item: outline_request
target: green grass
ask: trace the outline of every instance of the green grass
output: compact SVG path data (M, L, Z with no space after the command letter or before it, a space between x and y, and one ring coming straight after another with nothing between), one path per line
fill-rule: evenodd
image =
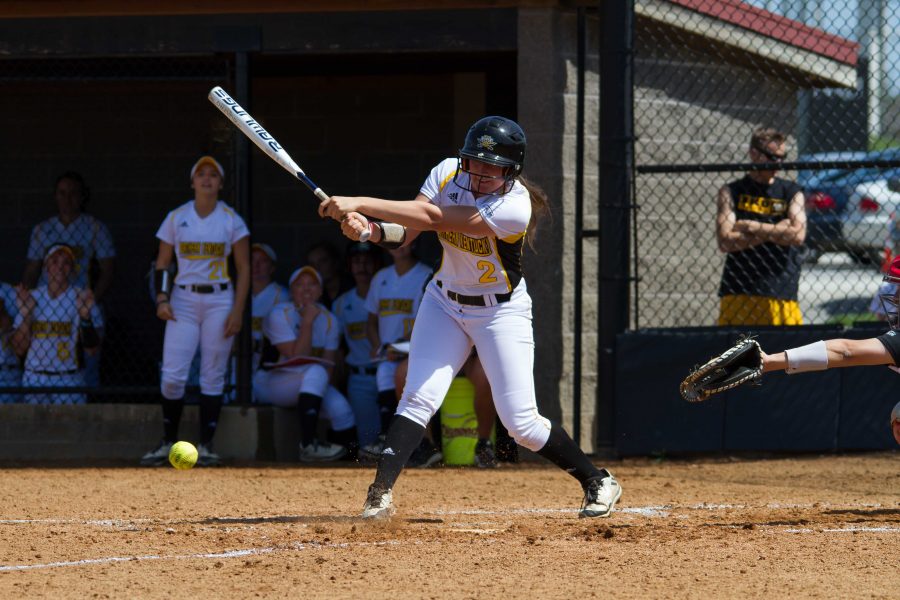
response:
M882 135L877 137L871 137L869 140L869 151L880 151L900 147L900 140L891 136Z
M880 321L875 314L868 312L862 313L851 313L834 315L827 320L826 324L838 324L847 327L851 327L856 322L875 322Z

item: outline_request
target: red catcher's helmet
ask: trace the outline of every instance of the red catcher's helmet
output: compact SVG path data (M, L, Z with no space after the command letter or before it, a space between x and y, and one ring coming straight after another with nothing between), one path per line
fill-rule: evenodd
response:
M889 286L881 286L887 293L878 294L881 302L883 310L892 330L900 330L900 299L898 299L898 291L900 291L900 257L893 260L887 268L883 280Z

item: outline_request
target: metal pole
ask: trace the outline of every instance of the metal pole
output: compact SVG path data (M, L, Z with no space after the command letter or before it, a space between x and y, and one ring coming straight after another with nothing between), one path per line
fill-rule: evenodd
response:
M633 84L631 68L634 11L633 0L606 0L599 3L601 21L600 80L599 219L599 290L598 297L599 333L598 337L597 448L615 451L615 337L629 327L629 278L631 213L631 180L633 164Z
M237 211L245 221L249 230L253 231L251 202L250 197L250 160L249 145L246 136L237 134L235 138L235 202ZM236 379L237 399L240 404L247 405L252 402L251 374L252 362L252 330L251 315L249 304L243 315L243 325L238 338L237 368ZM239 50L235 55L235 98L242 106L250 110L250 85L248 52Z
M573 420L572 433L574 441L581 446L581 436L582 352L582 325L583 309L582 304L583 282L583 239L584 161L585 81L586 28L585 7L577 7L577 85L576 108L576 168L575 191L575 242L574 257L575 263L574 300L573 304L574 318L573 373Z

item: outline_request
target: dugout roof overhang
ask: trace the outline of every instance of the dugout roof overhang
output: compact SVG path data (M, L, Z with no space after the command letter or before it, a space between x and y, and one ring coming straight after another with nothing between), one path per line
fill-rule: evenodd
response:
M691 45L710 48L723 47L730 51L715 53L759 70L760 60L770 64L772 72L781 72L787 78L806 83L811 87L856 87L859 44L737 0L635 0L635 13L637 17L660 23L686 33Z

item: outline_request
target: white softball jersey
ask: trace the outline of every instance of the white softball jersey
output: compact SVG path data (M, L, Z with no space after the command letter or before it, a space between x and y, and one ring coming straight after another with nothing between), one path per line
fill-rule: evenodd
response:
M239 240L249 235L249 230L241 217L223 201L218 201L214 210L203 219L198 215L191 200L169 213L158 230L156 237L174 247L177 259L178 271L175 283L179 285L191 285L228 283L230 279L227 259L231 252L232 246Z
M293 341L298 337L302 320L299 312L293 302L286 302L276 306L264 320L263 325L263 333L272 345L276 345ZM313 326L311 343L312 347L312 355L320 357L328 350L337 350L339 346L341 333L339 325L334 315L323 306L318 304L321 311L314 321ZM281 355L280 360L291 358Z
M403 339L409 339L423 294L425 285L432 273L431 269L422 263L418 263L401 276L397 272L394 265L379 270L372 279L366 301L366 311L378 316L379 337L382 344L394 342Z
M449 157L433 168L420 190L435 206L475 206L484 221L494 233L493 237L474 237L458 232L437 232L443 251L442 261L434 279L443 282L454 292L465 295L504 294L512 292L522 278L522 255L526 231L531 215L531 205L528 192L520 182L516 180L510 193L486 195L475 199L472 193L453 183L459 161ZM461 183L467 184L468 174L460 173Z
M368 311L366 307L366 298L360 297L356 287L338 297L332 305L332 311L340 323L348 349L348 354L346 358L346 363L352 366L358 367L367 366L372 362L370 354L371 346L367 336Z
M77 294L81 289L70 287L56 298L50 297L47 286L41 286L30 292L36 303L31 322L31 341L25 361L25 371L51 373L67 373L79 370L77 346L81 320L77 308ZM91 319L95 328L103 328L103 318L99 309L95 304L91 310ZM19 314L15 320L15 328L23 322L23 315Z
M251 327L253 350L252 371L259 369L264 342L263 325L264 320L277 305L289 301L289 293L285 287L275 282L271 282L268 286L252 297L251 316Z
M64 225L56 216L37 224L32 230L27 253L28 260L42 261L47 250L55 244L66 244L72 248L76 258L76 263L71 284L82 289L89 287L89 267L92 258L101 259L113 258L116 254L111 235L106 225L91 215L82 214L68 225ZM42 272L39 286L47 283L46 273Z
M345 397L329 384L329 372L323 365L313 363L270 370L259 369L253 378L254 397L260 402L273 404L277 406L295 406L299 393L309 393L323 398L322 412L331 418L333 427L338 430L354 426L353 413ZM302 319L293 302L279 304L265 319L263 325L264 336L272 345L292 342L298 337ZM340 327L334 316L323 305L318 305L321 311L313 323L311 355L322 356L326 350L337 350L340 339ZM281 359L289 358L282 355Z

